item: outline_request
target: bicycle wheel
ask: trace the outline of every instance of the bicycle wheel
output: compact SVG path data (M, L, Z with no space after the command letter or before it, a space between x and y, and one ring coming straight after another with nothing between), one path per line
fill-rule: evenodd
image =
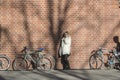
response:
M27 70L28 69L28 65L27 61L23 58L22 57L18 57L14 59L12 67L13 67L13 70Z
M114 69L115 67L115 56L113 54L108 56L107 65L108 63L107 69Z
M104 64L102 57L98 55L96 55L97 67L97 69L101 69L103 64Z
M92 55L91 55L89 59L89 63L90 69L97 69L97 64L98 66L97 61L95 54L94 54Z
M8 70L10 66L11 62L9 58L10 57L5 56L1 55L3 56L0 55L0 70Z
M50 61L52 65L51 68L52 69L56 68L55 67L55 60L53 56L47 53L48 54L44 54L44 57L48 58Z
M44 70L42 71L47 71L51 70L52 64L50 60L48 58L44 57L38 61L37 64L37 68L39 71Z

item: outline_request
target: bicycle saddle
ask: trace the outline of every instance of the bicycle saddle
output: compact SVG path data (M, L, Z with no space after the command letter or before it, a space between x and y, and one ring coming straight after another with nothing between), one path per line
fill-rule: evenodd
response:
M42 52L44 49L45 48L39 48L38 51Z

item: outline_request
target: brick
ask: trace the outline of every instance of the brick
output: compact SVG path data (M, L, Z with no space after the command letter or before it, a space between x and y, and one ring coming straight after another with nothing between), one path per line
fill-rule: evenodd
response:
M71 54L70 58L70 62L72 69L83 69L89 68L88 61L89 58L91 54L91 51L96 49L101 46L106 48L111 49L115 46L115 44L112 39L114 35L120 36L119 27L119 17L120 19L119 10L119 4L117 0L71 0L69 4L69 1L67 6L66 2L68 0L61 0L61 2L54 0L50 0L54 2L48 2L49 0L33 0L29 1L25 0L25 2L20 2L20 0L3 0L7 2L1 4L0 7L0 15L1 33L0 42L1 46L0 49L0 53L4 53L8 55L12 59L14 58L14 54L12 54L14 51L19 52L25 46L29 46L33 48L34 49L36 49L40 47L44 47L46 48L46 52L51 53L53 56L56 55L59 48L59 44L58 33L60 37L62 33L67 30L71 33L72 39ZM57 66L57 68L62 69L62 66L60 62L60 59L56 58L58 59Z

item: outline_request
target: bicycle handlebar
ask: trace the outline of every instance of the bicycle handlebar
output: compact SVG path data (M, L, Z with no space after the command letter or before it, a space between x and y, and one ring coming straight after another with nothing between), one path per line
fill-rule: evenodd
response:
M109 52L110 53L114 53L114 49L116 49L114 46L113 49L109 50L107 48L103 48L101 47L97 49L99 50L103 50L101 51L105 50Z
M107 50L109 49L105 48L99 47L98 50Z
M107 52L108 53L113 53L113 50L110 50L106 48L99 47L98 50Z
M45 49L43 48L39 48L38 50L32 51L31 51L29 47L25 46L21 52L29 53L32 53L41 52ZM28 52L28 51L29 51L30 52Z

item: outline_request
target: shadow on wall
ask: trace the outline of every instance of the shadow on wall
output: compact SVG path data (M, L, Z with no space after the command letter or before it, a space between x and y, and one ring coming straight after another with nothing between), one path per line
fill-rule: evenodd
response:
M31 34L29 24L27 12L26 0L21 0L21 6L20 10L23 16L24 21L23 22L24 27L23 25L23 27L25 31L26 36L28 41L28 46L31 48L33 48L33 44L31 40Z
M11 34L7 28L4 28L4 26L0 25L0 47L2 47L2 48L6 46L6 43L10 43L8 44L12 47L12 51L16 51L16 47L14 41L11 36ZM1 41L2 37L2 33L4 37L5 35L5 37L7 40L6 41L2 43L2 39Z
M33 48L33 44L31 40L31 32L30 32L30 27L29 28L28 15L27 15L27 10L26 9L27 9L27 7L26 4L25 4L26 0L21 0L19 1L20 7L18 7L19 11L21 12L22 15L23 15L23 27L25 31L24 33L25 33L26 37L25 37L27 41L27 46L29 46L30 48ZM2 45L5 45L3 47L7 45L8 42L9 44L12 47L12 51L17 52L16 42L14 42L14 38L12 37L12 35L11 35L12 33L10 32L9 28L5 28L5 26L2 26L2 23L0 27L1 27L1 33L3 33L1 36L4 36L7 39L6 42L2 43ZM11 4L12 6L13 4ZM17 7L17 6L16 7ZM17 9L17 8L16 8Z
M120 20L117 25L113 28L111 32L105 39L103 44L101 44L102 47L106 46L110 38L114 36L114 35L120 28Z
M58 0L58 4L56 5L54 5L54 1L56 0L47 0L48 10L48 19L50 24L49 27L49 32L52 39L52 41L54 45L53 44L54 49L54 53L57 53L53 55L55 56L54 57L56 58L56 64L55 69L57 66L57 61L58 63L57 59L58 55L57 46L60 46L58 45L61 38L62 34L65 30L65 26L66 28L65 23L66 21L67 23L67 16L66 18L67 14L68 9L69 11L70 5L70 1L68 0L65 1L63 5L63 1ZM55 10L54 6L58 7L57 8L57 12L53 11ZM55 25L57 22L57 27L55 27L54 23ZM53 19L58 19L56 21ZM55 16L56 13L58 16ZM56 32L55 30L56 28Z
M67 13L71 12L68 10L72 9L70 5L71 5L71 4L70 0L58 0L58 2L59 3L55 4L54 3L55 0L47 0L47 4L48 14L48 22L50 23L48 27L49 28L50 38L53 44L53 49L55 53L54 55L56 59L57 57L57 47L59 43L63 30L66 26L65 26L71 18L69 17L70 18L66 17L70 14ZM27 45L31 47L31 48L33 47L32 36L32 32L30 30L30 23L28 19L29 19L28 16L28 11L27 13L28 9L27 11L28 4L30 4L37 13L36 13L38 18L39 18L40 20L42 15L38 15L40 14L39 9L40 8L35 7L35 3L31 0L30 2L26 0L19 0L19 6L21 7L15 8L18 7L14 5L15 10L16 9L20 9L19 10L23 17L23 27L25 31L24 34L26 35ZM92 19L90 22L88 18L89 17L83 17L83 20L84 18L85 22L87 22L85 26L86 26L87 30L91 29L92 31L96 31L95 33L96 35L99 34L100 33L102 22L103 24L101 16L98 14L100 14L100 10L96 9L96 6L94 5L90 5L90 7L87 11L93 10L89 13L92 14L96 17L95 18L97 26L94 25L96 24L92 24ZM12 33L9 31L10 30L1 26L1 29L0 29L3 34L7 39L7 40L10 44L13 50L11 51L15 51L16 49L15 43L14 40L10 34ZM106 39L105 43L102 44L103 46L106 45L106 41L109 39L109 35ZM82 29L81 28L81 26L79 26L80 28L76 28L75 33L78 30ZM92 44L87 43L89 44L86 43L86 47L87 46ZM91 2L85 2L87 3L85 7L89 5L87 4ZM58 9L56 10L59 12L55 13L54 10L57 11L54 9ZM115 31L113 30L110 35L114 33ZM82 65L84 66L83 67L87 64L86 63ZM95 40L96 39L96 36L94 37L95 39L92 40ZM55 5L57 8L54 8ZM57 26L55 25L57 22ZM54 15L57 14L57 16ZM97 29L97 30L94 29L98 28ZM117 30L117 29L118 28L114 29ZM89 0L84 0L87 1ZM82 10L81 7L80 9ZM57 59L56 62L57 64ZM64 1L66 2L63 2Z

